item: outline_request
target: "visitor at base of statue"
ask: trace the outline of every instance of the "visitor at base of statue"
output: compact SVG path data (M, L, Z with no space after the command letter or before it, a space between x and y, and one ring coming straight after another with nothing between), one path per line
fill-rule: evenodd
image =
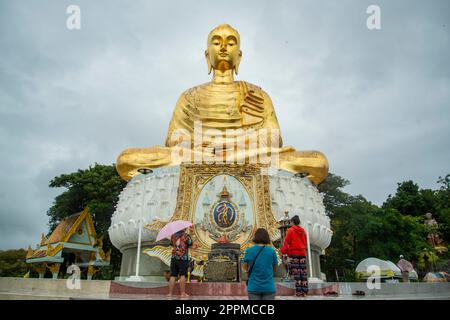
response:
M295 281L295 295L301 297L305 297L308 292L307 270L306 265L306 249L307 243L306 232L300 225L300 220L297 214L291 218L291 228L288 229L284 243L281 252L284 255L288 255L289 259L289 274L293 276Z
M400 259L397 263L397 265L401 271L402 277L402 282L409 283L409 272L413 271L414 269L411 263L405 259L403 255L400 255Z
M274 276L278 263L278 259L275 250L269 246L271 242L267 230L260 228L256 230L253 242L256 244L246 250L243 261L243 270L248 273L248 279L247 288L249 300L271 300L275 299L276 291Z
M190 297L185 293L186 281L186 277L188 273L189 261L189 257L188 248L192 246L193 242L189 234L185 232L185 229L178 232L171 236L171 245L173 246L170 269L169 292L167 296L170 297L172 296L175 283L177 277L180 276L180 291L181 297Z

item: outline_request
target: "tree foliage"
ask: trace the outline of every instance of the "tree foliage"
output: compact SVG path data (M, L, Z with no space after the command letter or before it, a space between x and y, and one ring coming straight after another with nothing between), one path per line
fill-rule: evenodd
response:
M440 189L436 191L436 201L435 205L436 209L436 213L435 217L439 225L439 230L444 240L448 243L450 242L450 174L448 174L444 177L439 177L438 182L440 185Z
M331 173L319 187L319 191L323 194L325 207L331 219L331 227L334 232L330 246L326 251L324 269L329 279L334 279L337 270L341 274L352 276L343 278L352 281L353 271L357 263L368 257L375 257L396 262L401 253L420 268L427 268L431 266L424 263L424 259L432 263L436 262L436 255L426 240L428 231L424 223L424 213L433 212L440 226L441 234L448 237L450 210L449 194L450 175L440 179L441 186L439 190L420 189L413 181L406 181L398 184L396 195L390 195L381 208L369 202L362 195L354 196L345 193L342 189L350 182Z
M349 195L341 189L350 184L350 182L343 178L332 173L330 173L327 177L318 187L319 192L321 192L323 196L323 201L328 215L332 216L337 209L342 206L346 205L349 199Z
M402 214L416 216L422 216L428 212L435 212L435 193L429 189L424 189L420 190L418 185L410 180L398 184L397 190L395 196L389 195L382 208L393 208L397 210Z
M17 249L19 250L14 250L0 251L0 277L21 277L25 275L28 271L28 266L25 262L25 258L27 253L27 251L23 249Z

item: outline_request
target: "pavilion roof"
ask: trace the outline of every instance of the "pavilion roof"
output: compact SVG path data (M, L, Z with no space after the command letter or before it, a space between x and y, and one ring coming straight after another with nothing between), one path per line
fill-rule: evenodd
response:
M27 262L32 263L34 261L41 262L48 258L49 261L53 261L61 259L61 253L64 248L72 248L72 250L96 252L96 254L98 261L103 261L109 263L111 251L105 253L103 250L103 244L102 237L97 237L93 221L88 208L86 207L83 211L69 216L60 222L48 238L43 234L41 238L40 244L37 249L33 250L30 245L28 249L27 257ZM82 243L74 241L72 237L79 231L85 229L89 243Z
M47 250L37 250L33 252L32 256L27 259L33 259L42 258L46 256L47 256Z
M63 241L65 241L64 239L68 234L79 219L81 215L84 212L79 212L68 217L61 221L52 233L46 242L47 244L50 243L55 243Z

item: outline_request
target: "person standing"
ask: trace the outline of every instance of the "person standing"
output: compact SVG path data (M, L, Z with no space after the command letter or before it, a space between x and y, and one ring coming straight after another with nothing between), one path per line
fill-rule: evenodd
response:
M289 259L289 273L294 277L295 283L295 292L296 296L306 297L308 290L307 269L306 264L306 257L307 239L305 230L300 225L300 220L297 214L291 218L291 226L288 230L286 236L281 252L284 255L288 255Z
M189 234L184 231L186 230L181 230L171 236L171 245L173 246L171 259L170 270L169 290L168 297L172 296L177 276L180 276L180 291L181 297L189 297L189 295L185 293L186 281L186 277L188 272L189 264L189 258L188 249L193 243L191 238Z
M248 273L248 279L247 288L249 300L271 300L275 299L276 291L274 276L278 262L278 258L274 249L270 245L270 237L266 229L260 228L256 230L253 241L255 245L245 250L242 269Z
M409 272L413 271L414 270L412 264L408 261L406 259L405 260L403 255L400 255L400 259L397 263L397 265L401 271L402 277L402 282L408 283L409 281Z

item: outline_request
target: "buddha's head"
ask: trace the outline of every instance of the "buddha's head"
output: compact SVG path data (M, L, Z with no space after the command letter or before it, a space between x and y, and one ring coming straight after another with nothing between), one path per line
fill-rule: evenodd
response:
M208 65L208 73L211 73L211 69L219 70L223 72L227 70L233 70L237 75L239 64L241 59L242 53L240 49L240 37L238 31L227 24L221 24L212 30L208 36L207 47L205 54Z

